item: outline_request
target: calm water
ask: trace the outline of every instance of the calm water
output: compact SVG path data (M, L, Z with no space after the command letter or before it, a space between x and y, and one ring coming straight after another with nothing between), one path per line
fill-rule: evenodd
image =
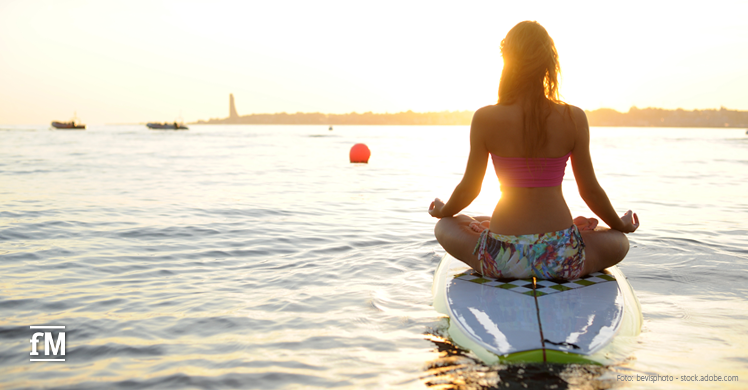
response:
M432 274L444 251L433 238L434 220L425 212L433 197L447 198L461 177L467 157L467 127L414 127L338 126L331 132L324 126L194 126L186 132L150 131L141 126L91 126L87 131L49 131L46 126L0 126L0 388L61 388L65 389L134 388L425 388L431 386L478 388L745 388L748 381L748 141L745 130L701 129L593 128L592 151L599 180L620 212L630 208L639 213L643 227L630 237L633 247L621 266L641 300L644 324L638 347L629 358L609 367L559 366L486 366L445 339L446 320L430 307ZM31 325L66 325L66 362L29 362ZM489 215L500 194L497 182L489 173L482 194L465 212ZM569 169L563 188L574 215L591 215L578 195ZM366 142L373 152L369 165L348 164L348 151L355 142ZM737 375L740 382L681 382L682 375ZM621 375L674 375L673 384L618 380Z

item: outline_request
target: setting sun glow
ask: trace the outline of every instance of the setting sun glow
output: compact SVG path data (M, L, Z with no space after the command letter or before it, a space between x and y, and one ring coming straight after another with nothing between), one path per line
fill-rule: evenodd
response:
M561 98L588 110L607 107L625 111L632 107L748 109L748 79L744 74L748 44L747 3L722 1L696 7L682 3L636 1L623 3L578 2L506 3L483 1L454 2L394 1L364 3L341 1L218 2L198 1L31 1L0 1L0 124L36 124L68 119L74 113L91 124L169 121L181 116L186 121L228 116L228 93L234 93L239 114L285 112L322 112L326 113L470 110L495 102L502 63L498 45L508 30L520 20L536 20L546 27L558 47L562 70Z

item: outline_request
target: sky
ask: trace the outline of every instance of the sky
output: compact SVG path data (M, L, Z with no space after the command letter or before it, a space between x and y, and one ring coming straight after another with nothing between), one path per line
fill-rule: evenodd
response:
M0 124L43 124L76 116L87 124L141 123L151 121L195 120L228 117L230 92L234 94L239 115L282 112L321 112L326 113L473 110L496 102L502 64L499 45L506 33L519 21L536 20L544 26L557 44L562 71L560 92L564 101L588 110L605 107L627 112L631 106L693 109L726 108L748 111L748 22L748 1L675 2L671 1L511 1L170 1L70 1L0 0Z

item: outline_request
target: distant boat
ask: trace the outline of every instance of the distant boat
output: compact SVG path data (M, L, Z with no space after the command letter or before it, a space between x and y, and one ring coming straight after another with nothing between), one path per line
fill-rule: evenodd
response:
M155 130L188 130L188 127L181 123L174 122L172 123L158 123L152 122L145 125L150 129Z
M80 123L80 121L77 117L77 112L75 112L73 118L68 122L62 122L54 121L50 124L56 129L81 130L86 129L86 125Z
M70 130L81 130L86 129L86 125L84 124L77 123L76 124L74 120L73 121L67 122L60 122L54 121L50 124L55 128L57 129Z

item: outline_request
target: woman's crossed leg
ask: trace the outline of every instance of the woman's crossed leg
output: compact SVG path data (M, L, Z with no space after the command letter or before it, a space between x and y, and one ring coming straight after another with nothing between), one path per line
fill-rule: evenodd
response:
M596 226L596 220L579 217L573 220L580 230L585 247L585 258L582 275L596 272L614 265L623 260L629 250L629 243L626 235L619 231L601 227L595 227L594 230L584 227ZM460 214L453 217L440 218L435 227L435 235L437 240L448 253L459 260L463 261L476 271L481 272L479 257L473 253L482 231L491 219L487 216L472 217Z

